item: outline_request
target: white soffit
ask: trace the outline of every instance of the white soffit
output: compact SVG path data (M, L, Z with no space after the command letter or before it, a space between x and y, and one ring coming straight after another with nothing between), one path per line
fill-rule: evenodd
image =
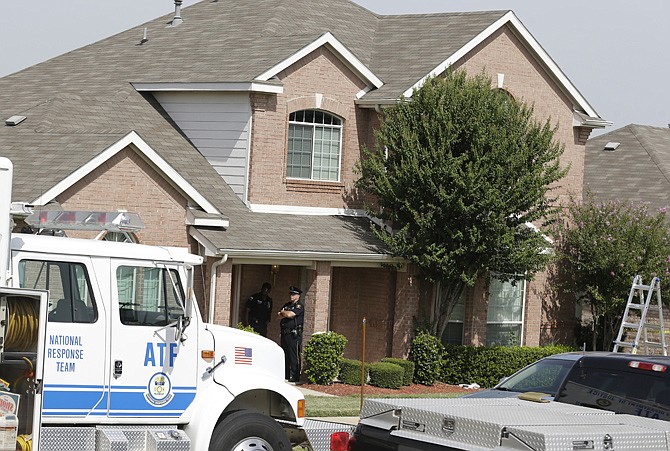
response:
M32 202L35 205L44 205L72 186L112 157L125 148L132 144L160 171L171 181L207 213L220 214L218 210L160 156L133 130L121 139L72 173Z
M403 93L403 97L410 98L414 89L421 87L428 78L436 76L442 73L500 28L509 22L511 26L540 59L557 81L581 108L591 117L599 117L598 113L591 106L553 60L511 10L503 16L488 27L473 39Z
M248 204L251 211L256 213L279 214L326 216L341 216L364 217L368 217L364 210L318 207L311 207L284 205L258 204Z
M382 86L383 82L371 71L351 52L328 31L317 39L290 57L282 61L257 77L258 80L266 81L275 76L280 72L311 53L320 47L327 44L334 49L349 66L369 83L378 88Z
M248 82L199 83L182 83L177 82L173 83L132 83L132 85L138 92L181 92L185 91L206 92L259 92L273 94L279 94L283 93L283 86L276 83Z

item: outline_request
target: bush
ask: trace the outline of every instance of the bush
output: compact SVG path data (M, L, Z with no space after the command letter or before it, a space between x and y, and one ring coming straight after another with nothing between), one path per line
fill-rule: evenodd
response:
M414 382L419 384L431 386L439 378L441 374L442 356L444 352L444 347L438 339L426 331L420 331L412 341L411 346L410 356L415 365Z
M362 362L358 360L343 359L340 372L339 378L342 383L350 385L355 385L360 386L361 384ZM366 383L369 376L369 368L366 364L365 373L365 377Z
M408 386L412 383L414 375L415 366L414 362L408 360L396 358L383 358L380 362L392 363L401 366L404 370L403 385Z
M383 362L372 363L369 367L370 379L370 385L383 388L399 389L403 385L404 369L399 365Z
M236 326L237 329L252 333L259 335L253 328L253 327L249 325L245 325L241 322L238 322L238 324Z
M343 356L344 348L347 342L346 338L342 335L334 332L314 333L304 348L305 372L311 383L322 385L330 385L340 372Z
M446 346L443 356L442 373L440 377L441 381L448 384L475 383L488 388L497 384L499 380L540 359L554 354L576 350L568 346L558 345L542 347L484 347L462 346Z

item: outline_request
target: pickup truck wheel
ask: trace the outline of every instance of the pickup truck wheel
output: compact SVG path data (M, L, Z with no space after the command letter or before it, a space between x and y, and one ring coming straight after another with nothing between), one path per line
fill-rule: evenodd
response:
M291 445L287 435L281 426L273 419L257 412L247 411L235 411L223 419L216 427L213 432L210 444L209 451L291 451Z

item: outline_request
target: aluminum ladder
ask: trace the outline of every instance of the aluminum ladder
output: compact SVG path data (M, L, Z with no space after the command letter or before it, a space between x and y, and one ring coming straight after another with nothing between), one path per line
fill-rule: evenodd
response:
M650 285L643 284L641 275L636 275L633 281L617 338L614 342L613 352L619 352L624 349L630 349L630 354L637 354L639 350L643 350L644 354L650 354L649 348L661 349L662 355L667 356L667 347L664 335L665 334L661 299L660 282L659 277L654 277Z

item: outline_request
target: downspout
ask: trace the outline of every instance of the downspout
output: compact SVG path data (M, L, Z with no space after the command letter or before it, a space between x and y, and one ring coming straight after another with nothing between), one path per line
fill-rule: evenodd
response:
M228 254L224 254L224 255L221 259L213 264L210 273L211 280L210 281L210 296L208 314L208 322L213 325L214 322L214 312L215 300L216 288L217 270L219 266L227 262L228 258Z

